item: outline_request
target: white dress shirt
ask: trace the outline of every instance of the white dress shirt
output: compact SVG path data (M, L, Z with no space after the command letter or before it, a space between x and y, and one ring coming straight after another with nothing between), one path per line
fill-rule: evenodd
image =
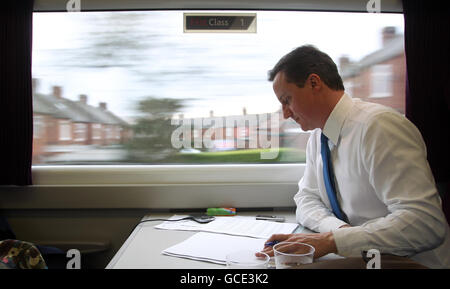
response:
M323 132L329 139L332 163L334 171L337 197L341 208L348 218L351 228L338 228L346 223L336 218L332 212L323 179L323 172L320 137L322 129L314 129L307 144L307 162L304 175L299 184L299 190L294 199L297 205L297 220L301 225L318 232L328 232L332 230L339 256L361 256L361 252L377 248L380 252L403 256L408 256L426 266L433 268L450 268L450 230L442 211L441 200L435 186L434 180L426 158L426 148L420 132L409 120L392 109L381 105L361 101L344 94L330 115L324 127Z

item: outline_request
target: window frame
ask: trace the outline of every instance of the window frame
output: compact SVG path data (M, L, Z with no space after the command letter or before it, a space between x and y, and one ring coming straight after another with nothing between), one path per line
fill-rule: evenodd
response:
M178 165L63 165L32 165L34 186L83 186L100 184L110 186L137 185L148 185L163 184L168 185L191 184L201 184L236 183L245 184L254 183L258 184L269 183L298 183L303 174L306 163L293 163L289 164L228 164L206 165L200 164Z
M74 141L77 142L82 142L86 141L87 137L87 124L83 123L74 123Z
M45 128L44 126L45 120L44 121L44 116L40 115L33 115L33 139L40 139L42 135Z
M177 0L163 1L157 0L135 1L111 0L93 0L85 1L81 0L81 11L122 10L291 10L314 11L358 12L367 12L368 0L342 0L338 3L334 0L309 1L305 0L284 0L276 1L254 0L243 1L239 0L210 0L206 1L190 0ZM35 0L34 5L34 12L66 11L67 0ZM382 0L379 8L381 13L403 13L402 2L398 0Z
M72 134L72 124L70 120L58 120L58 141L70 141L73 139Z
M4 207L29 208L37 207L48 208L196 208L215 206L255 207L295 207L292 197L298 190L298 181L302 178L306 164L254 164L216 165L150 165L64 166L32 165L34 185L26 188L9 188L1 192ZM82 2L82 11L149 10L270 10L354 12L365 12L367 1L345 0L338 3L332 0L318 1L313 3L309 1L285 0L275 2L258 0L252 1L226 0L197 1L193 0L150 1L94 0ZM34 4L34 12L47 12L66 11L66 1L54 0L36 0ZM401 1L391 0L383 0L382 13L402 13ZM16 191L15 196L8 191Z
M371 67L370 72L370 92L369 98L379 98L392 97L393 93L393 86L391 81L388 81L393 78L394 72L394 68L392 64L376 64ZM378 85L382 82L382 86Z
M136 209L140 208L161 210L170 209L202 209L210 207L265 208L291 208L296 207L293 199L298 190L298 182L303 175L306 164L287 164L253 165L244 164L240 165L185 165L111 166L32 166L34 185L26 187L2 187L0 194L3 208L28 209Z

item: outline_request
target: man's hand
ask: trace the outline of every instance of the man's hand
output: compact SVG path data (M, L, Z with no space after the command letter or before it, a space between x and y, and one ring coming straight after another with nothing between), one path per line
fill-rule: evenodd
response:
M314 258L318 258L330 253L337 253L337 248L333 236L332 232L328 232L324 233L302 234L275 234L270 237L266 242L271 242L275 241L280 242L284 241L289 242L299 242L309 244L315 248ZM265 246L262 251L270 256L273 256L273 246ZM258 253L255 254L258 256Z

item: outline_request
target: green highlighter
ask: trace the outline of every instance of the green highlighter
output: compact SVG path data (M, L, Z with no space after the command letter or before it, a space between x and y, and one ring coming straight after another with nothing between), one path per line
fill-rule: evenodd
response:
M207 215L210 216L232 216L236 215L236 209L234 208L207 208Z

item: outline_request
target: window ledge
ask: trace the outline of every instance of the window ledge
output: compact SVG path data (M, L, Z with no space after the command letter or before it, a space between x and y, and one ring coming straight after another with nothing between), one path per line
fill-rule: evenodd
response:
M248 184L252 183L263 184L296 184L303 175L305 164L270 164L265 165L257 164L233 164L231 165L144 165L140 166L134 165L100 165L78 166L33 166L32 170L34 186L106 186L115 185L134 186L139 185L178 184Z

